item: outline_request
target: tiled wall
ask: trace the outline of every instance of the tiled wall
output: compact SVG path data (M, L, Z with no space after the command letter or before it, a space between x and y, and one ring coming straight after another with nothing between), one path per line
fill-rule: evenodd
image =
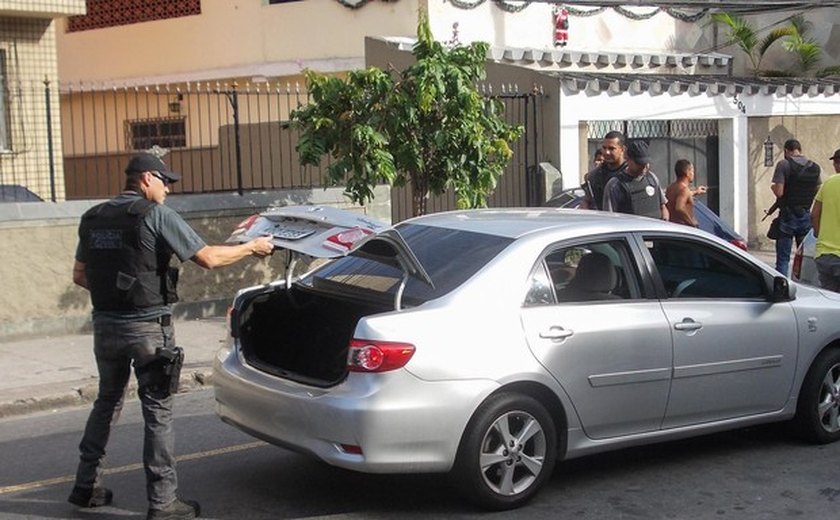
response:
M51 200L53 195L53 184L50 179L55 178L54 187L56 200L64 200L64 178L61 157L61 151L55 27L56 22L48 18L0 17L0 47L5 53L5 69L3 73L5 80L4 99L6 104L10 134L10 149L0 151L0 184L13 184L24 185L45 200ZM50 142L48 138L46 81L50 84L50 120L51 118L53 166L51 171L50 164Z

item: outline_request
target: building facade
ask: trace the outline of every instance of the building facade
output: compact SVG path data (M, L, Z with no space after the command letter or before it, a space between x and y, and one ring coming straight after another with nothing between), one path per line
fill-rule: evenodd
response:
M0 0L0 196L14 198L18 187L26 187L44 200L55 200L63 198L63 173L61 161L56 159L54 146L61 148L51 137L59 134L58 99L56 84L58 73L56 42L56 21L68 15L84 14L85 0L44 0L34 1ZM57 113L48 117L49 108Z

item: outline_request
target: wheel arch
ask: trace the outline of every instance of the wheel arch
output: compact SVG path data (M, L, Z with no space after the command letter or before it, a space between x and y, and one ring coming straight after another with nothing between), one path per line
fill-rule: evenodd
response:
M567 447L567 439L568 421L566 411L561 400L551 389L540 383L531 381L519 381L509 383L497 389L486 397L473 413L462 433L458 448L460 454L464 438L475 416L476 411L486 402L498 395L508 393L515 393L525 395L535 399L545 407L554 422L556 435L557 457L561 461L565 455Z

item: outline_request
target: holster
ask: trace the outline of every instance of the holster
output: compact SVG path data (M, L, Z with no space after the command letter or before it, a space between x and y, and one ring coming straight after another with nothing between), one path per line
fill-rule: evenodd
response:
M136 368L138 383L141 387L145 387L154 392L166 392L170 394L177 393L179 385L180 374L184 359L184 350L180 347L168 348L162 347L158 347L155 353L155 359L151 362L141 367Z

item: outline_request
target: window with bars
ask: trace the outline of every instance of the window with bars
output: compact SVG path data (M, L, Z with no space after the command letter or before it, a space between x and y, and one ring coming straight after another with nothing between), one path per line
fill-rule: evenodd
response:
M143 150L148 149L155 145L166 149L186 147L186 126L185 118L167 118L127 121L127 147L134 150Z

